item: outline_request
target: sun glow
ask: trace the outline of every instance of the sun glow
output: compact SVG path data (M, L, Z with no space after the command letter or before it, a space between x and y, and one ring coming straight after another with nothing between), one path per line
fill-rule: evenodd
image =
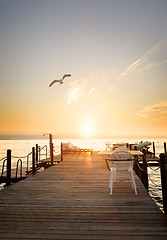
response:
M92 137L94 133L94 126L93 122L89 119L85 120L82 126L82 134L86 137Z

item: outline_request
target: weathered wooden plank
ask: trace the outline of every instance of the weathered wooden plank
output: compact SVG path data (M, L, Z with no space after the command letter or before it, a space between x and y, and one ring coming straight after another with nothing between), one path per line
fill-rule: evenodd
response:
M138 194L137 197L131 187L131 183L127 181L128 175L123 179L119 176L120 181L115 182L112 196L109 195L108 183L109 179L109 173L102 158L95 153L73 153L64 155L64 161L46 170L28 178L0 192L0 239L96 239L134 239L166 239L167 235L167 223L166 218L160 211L138 178L136 180Z

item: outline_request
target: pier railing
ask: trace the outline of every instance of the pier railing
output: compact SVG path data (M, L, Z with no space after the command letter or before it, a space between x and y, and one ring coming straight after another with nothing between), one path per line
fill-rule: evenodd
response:
M16 182L21 180L25 178L29 174L34 174L42 167L46 167L53 165L54 152L53 151L53 142L49 150L47 144L42 147L38 146L36 143L36 147L32 147L32 151L25 156L14 156L13 157L11 149L7 150L7 156L1 159L0 158L1 172L0 179L0 183L5 183L8 187L12 182ZM15 162L11 159L17 159ZM47 163L50 162L50 164Z
M166 216L167 214L167 154L160 154L160 161L161 177L162 190L163 202L163 209Z
M36 145L36 154L37 162L39 160L39 163L43 158L43 157L47 159L48 158L48 154L50 153L48 149L47 145L45 145L42 147L39 146L38 148L38 145ZM39 158L38 157L39 155Z
M56 146L54 147L52 140L52 136L53 135L49 134L50 138L49 150L47 144L42 147L37 144L36 145L35 147L32 147L32 151L25 156L14 156L13 157L11 149L7 150L7 157L0 159L0 162L2 162L0 179L0 183L6 183L8 187L12 182L16 182L21 180L26 177L27 177L28 174L35 174L41 167L46 168L53 165L55 163L57 164L58 162L63 161L63 156L64 152L63 149L63 145L62 141L60 146ZM54 156L55 156L60 154L61 158L60 160L56 159L54 162ZM92 152L92 149L80 149L81 152L88 151ZM13 159L17 159L14 165L13 160ZM70 150L71 153L75 150Z
M136 157L134 163L134 167L133 165L134 170L147 190L149 190L149 179L153 185L162 189L162 193L163 209L164 214L167 215L167 159L166 148L166 144L164 144L164 153L160 154L159 157L156 157L155 154L155 144L153 147L154 152L150 156L150 152L148 153L147 151L143 150L143 154L142 158L140 158ZM151 171L155 171L153 172L160 170L161 179L161 183L160 184L156 184L154 180L151 178L149 173L148 172L148 167Z

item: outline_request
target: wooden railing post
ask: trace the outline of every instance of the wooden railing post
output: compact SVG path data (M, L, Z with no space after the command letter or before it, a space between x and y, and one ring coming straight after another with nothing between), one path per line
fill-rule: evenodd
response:
M61 161L63 161L63 143L61 141Z
M35 147L33 147L32 150L32 173L35 174Z
M142 182L147 190L148 190L148 179L147 166L146 155L146 151L144 148L142 152L143 152L143 157L142 155L143 162L142 167L143 171L141 173L141 178Z
M166 158L165 154L161 153L163 154L160 154L160 160L161 176L161 182L162 188L163 204L163 209L166 216L167 214L167 156Z
M10 186L11 182L11 151L9 148L7 151L7 178L6 182L7 186Z
M36 144L36 164L38 167L38 161L39 149L38 144Z
M46 160L47 158L47 144L46 146Z
M153 141L153 153L155 159L155 143Z
M41 156L41 148L42 147L38 146L38 152L39 152L38 157L38 161L40 164ZM47 160L47 157L46 158Z
M53 165L53 147L52 138L52 134L49 134L50 150L50 155L51 165Z
M139 171L140 171L137 163L138 161L138 156L134 156L133 170L134 170L138 177L141 177L139 175Z
M54 159L53 151L54 147L52 142L51 156L51 165L53 165L53 157Z
M166 142L164 142L164 153L167 154L166 146Z

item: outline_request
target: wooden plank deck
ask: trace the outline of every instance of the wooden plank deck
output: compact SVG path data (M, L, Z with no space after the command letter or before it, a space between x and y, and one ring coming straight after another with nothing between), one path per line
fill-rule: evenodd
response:
M108 183L109 179L109 172L102 158L96 153L71 153L64 155L64 161L32 176L5 189L0 192L0 239L15 239L19 240L26 239L55 239L72 240L76 239L80 240L91 239L97 240L99 239L104 240L108 239L112 240L141 239L147 240L154 239L167 239L167 218L160 211L145 189L136 175L136 180L138 195L136 196L131 188L130 182L117 182L114 184L113 195L109 195Z

